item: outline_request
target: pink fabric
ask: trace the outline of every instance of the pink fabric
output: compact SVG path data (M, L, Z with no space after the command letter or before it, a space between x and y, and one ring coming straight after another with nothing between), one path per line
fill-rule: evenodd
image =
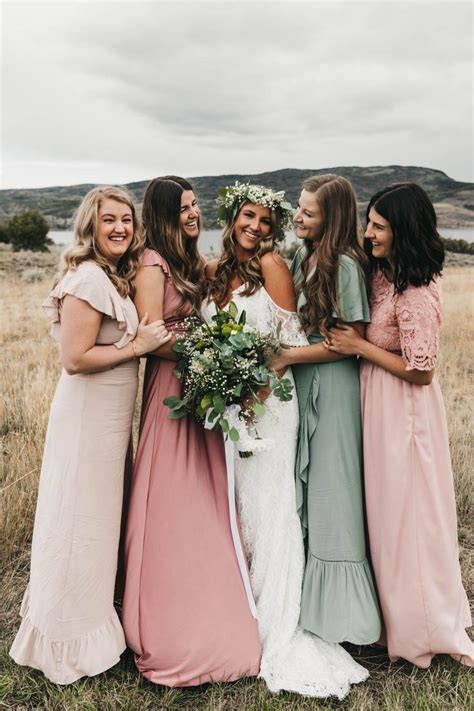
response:
M126 582L123 611L123 623L128 644L135 651L137 665L142 674L152 682L169 686L191 686L209 681L230 680L258 674L261 651L257 623L250 613L232 541L230 529L223 441L218 433L205 430L190 418L176 421L167 418L168 408L162 404L166 396L180 394L180 384L173 374L174 362L149 356L146 368L140 436L134 472L126 537ZM144 254L142 264L160 266L167 276L164 299L164 319L169 329L178 330L183 319L175 314L181 298L172 282L167 264L157 253L147 250Z
M39 669L55 684L69 684L84 676L94 676L116 664L125 648L125 637L113 605L123 492L124 463L131 432L138 382L138 363L130 360L111 369L96 373L70 375L62 372L51 407L41 469L32 545L30 578L21 609L22 622L9 653L17 663ZM135 334L138 324L138 317L132 301L119 295L101 268L91 262L84 262L73 272L68 272L45 302L46 308L56 327L55 335L59 340L61 300L68 293L89 303L104 315L95 343L118 345Z
M135 308L130 298L122 298L102 268L92 261L84 261L74 270L68 271L46 299L42 305L48 317L53 324L51 333L54 339L59 341L60 335L61 308L62 300L67 294L72 295L86 302L106 317L101 326L101 332L96 343L101 344L114 342L117 348L121 348L128 344L134 337L137 327ZM117 329L122 332L118 340L115 336L110 340L109 335L114 336ZM107 320L110 320L109 329ZM104 328L107 333L103 333Z
M456 512L446 419L441 391L436 377L429 386L419 386L403 381L371 363L363 362L361 369L361 395L364 435L365 487L371 556L386 630L386 641L390 658L394 660L402 657L421 667L428 667L436 653L447 653L471 667L474 663L474 647L464 629L471 624L469 604L462 584L458 553ZM410 287L401 295L394 295L393 286L379 273L372 279L371 322L367 329L367 339L388 350L402 353L408 368L431 369L436 360L440 320L440 287L438 283L416 288Z

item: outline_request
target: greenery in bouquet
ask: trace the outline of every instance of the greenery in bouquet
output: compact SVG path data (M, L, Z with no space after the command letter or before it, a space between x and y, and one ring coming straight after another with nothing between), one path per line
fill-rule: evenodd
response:
M279 378L268 368L267 363L271 356L279 352L281 345L278 338L260 332L246 324L246 314L243 310L237 322L238 309L232 301L227 310L218 309L209 324L194 318L186 319L187 335L176 342L174 349L178 357L174 373L183 383L181 398L170 396L163 401L170 408L168 418L178 419L190 414L203 424L212 429L220 428L234 442L239 441L239 431L229 420L229 412L232 405L239 405L239 418L247 424L265 413L265 407L258 393L267 385L278 399L285 401L292 399L293 383L287 378Z

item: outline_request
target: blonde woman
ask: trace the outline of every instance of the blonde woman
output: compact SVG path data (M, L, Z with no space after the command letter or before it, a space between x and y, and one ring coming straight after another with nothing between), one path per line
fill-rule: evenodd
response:
M75 216L75 245L64 253L59 281L43 305L53 324L53 337L59 341L63 369L51 408L42 464L32 546L30 580L21 609L22 622L9 653L17 663L39 669L54 683L64 684L105 671L116 663L125 648L124 634L113 606L113 598L121 515L124 463L130 435L137 385L138 358L163 344L170 338L161 320L149 324L147 315L139 322L131 297L134 292L133 283L142 246L142 239L133 202L128 193L116 186L92 189L84 198Z
M213 681L229 681L258 674L261 651L257 624L250 611L231 534L223 440L218 432L206 430L191 417L172 421L162 400L171 395L179 396L181 387L173 372L176 358L171 341L148 356L145 376L140 434L132 484L126 538L126 580L123 610L123 622L128 644L135 651L137 668L150 682L171 686L191 686ZM185 316L199 313L205 264L196 246L200 231L200 212L191 184L179 176L166 176L151 180L144 197L143 210L146 244L137 278L135 301L139 315L148 312L152 318L164 319L168 329L177 335L185 326Z

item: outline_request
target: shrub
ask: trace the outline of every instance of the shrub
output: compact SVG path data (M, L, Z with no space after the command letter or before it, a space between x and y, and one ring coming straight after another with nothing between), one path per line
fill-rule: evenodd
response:
M5 229L14 251L18 251L27 249L33 251L48 251L48 244L50 241L47 237L49 226L43 215L37 210L27 210L13 216L5 223Z
M446 251L465 254L474 254L474 243L472 243L462 239L457 239L447 238L441 237Z

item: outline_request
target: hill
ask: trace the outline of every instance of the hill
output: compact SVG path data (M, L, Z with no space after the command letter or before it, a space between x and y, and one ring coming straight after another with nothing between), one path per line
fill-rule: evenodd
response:
M351 167L346 166L318 169L285 169L253 175L231 174L227 175L194 177L190 178L201 205L204 227L209 228L216 227L215 214L215 200L218 188L238 180L249 181L270 186L276 190L285 190L290 201L295 204L300 191L302 181L311 176L327 173L337 173L349 179L353 183L362 211L371 195L381 188L396 182L409 181L416 182L426 189L436 207L441 227L470 227L474 225L474 184L454 180L441 171L421 167L395 166ZM23 209L37 208L45 215L53 229L69 228L74 211L82 198L94 185L89 183L78 185L33 189L18 189L0 190L0 222ZM136 200L140 203L148 180L126 184Z

